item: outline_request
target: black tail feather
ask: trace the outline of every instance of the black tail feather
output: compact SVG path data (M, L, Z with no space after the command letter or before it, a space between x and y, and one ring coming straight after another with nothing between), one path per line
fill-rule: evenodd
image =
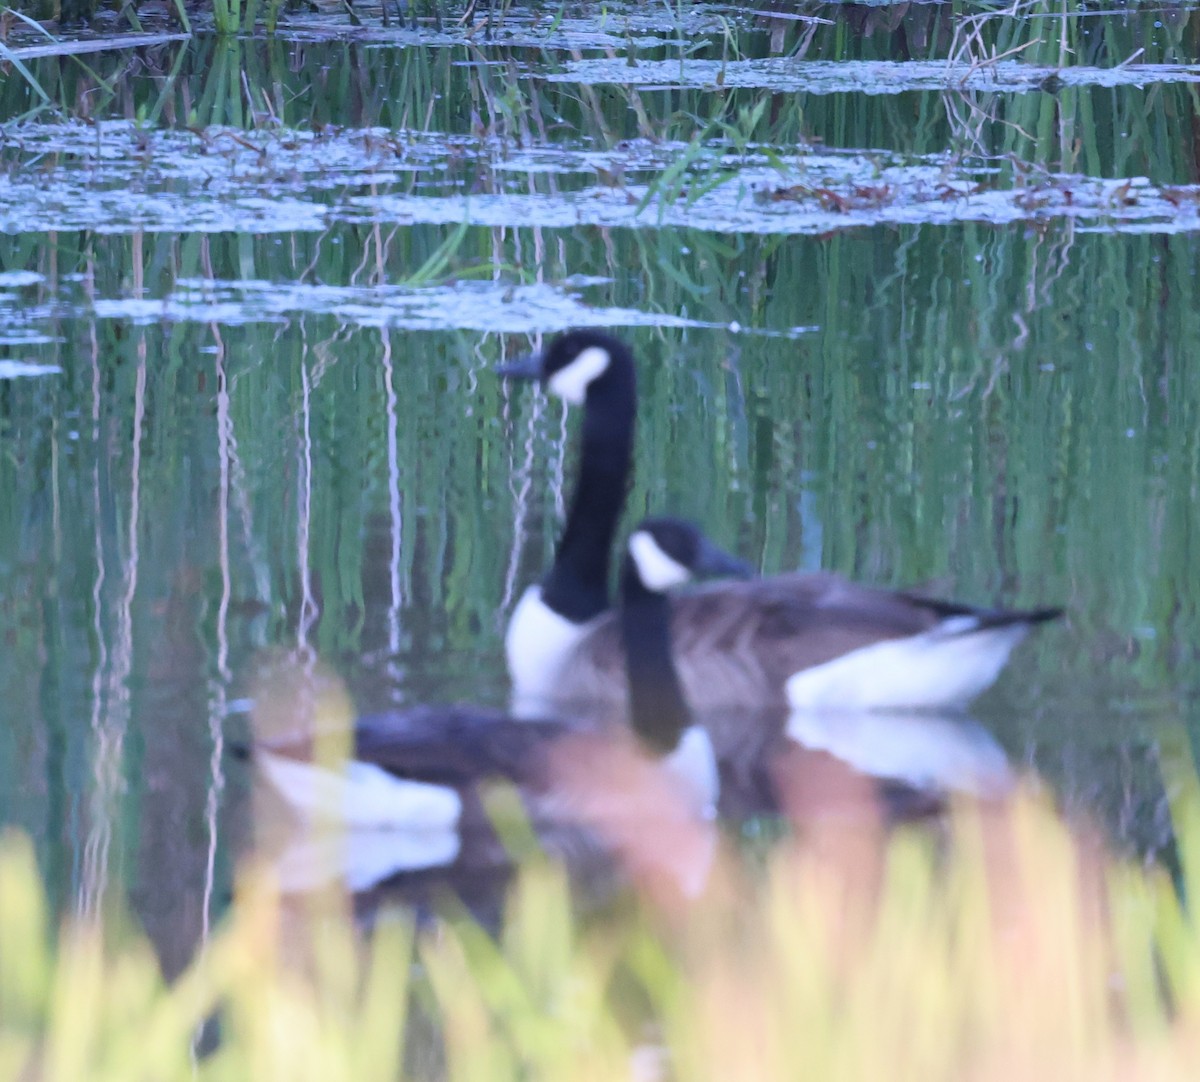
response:
M1063 615L1064 609L1060 607L1046 607L1024 610L987 609L960 603L922 596L914 593L904 592L902 596L944 618L959 616L970 616L979 619L979 629L1004 627L1019 624L1033 625L1057 619Z

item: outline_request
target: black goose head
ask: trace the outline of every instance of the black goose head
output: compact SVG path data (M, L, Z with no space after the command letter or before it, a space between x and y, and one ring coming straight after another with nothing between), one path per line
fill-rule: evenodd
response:
M643 520L630 535L622 565L621 584L621 629L626 658L632 723L642 740L657 752L672 752L691 720L672 657L670 606L666 591L702 576L718 575L748 577L752 572L746 564L715 546L692 523L676 518L660 517Z
M574 330L555 337L543 351L500 367L499 373L510 378L539 380L551 392L570 404L585 406L580 439L579 471L564 531L557 548L554 564L543 582L542 600L556 613L574 623L584 623L608 608L608 567L613 540L631 478L636 396L634 361L630 349L617 338L598 330Z
M662 516L645 519L636 527L628 542L623 584L623 589L660 593L700 577L752 577L753 571L749 565L716 546L692 522L678 518Z
M592 329L578 329L557 335L542 352L519 357L497 368L498 373L507 378L537 380L550 392L571 405L594 404L595 398L615 397L628 402L628 409L632 414L634 385L632 353L624 343L606 332Z

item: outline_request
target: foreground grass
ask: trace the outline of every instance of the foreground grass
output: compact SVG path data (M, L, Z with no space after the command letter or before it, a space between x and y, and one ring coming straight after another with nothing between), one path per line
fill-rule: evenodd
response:
M801 841L780 845L752 875L736 861L724 859L702 899L664 909L642 901L605 920L578 918L559 870L541 862L524 869L496 938L463 916L418 934L404 918L381 919L364 940L341 908L294 907L274 892L265 873L247 872L229 919L176 983L165 985L147 940L116 921L67 923L54 935L28 840L10 834L0 851L0 1077L27 1079L391 1079L441 1073L405 1054L404 1037L413 1008L433 1019L432 1060L453 1079L665 1077L679 1079L887 1078L891 1079L1192 1078L1200 1045L1200 941L1170 876L1115 860L1094 840L1070 831L1043 800L1024 795L1006 809L959 809L942 832L883 833L837 817L810 824ZM1174 785L1185 883L1197 874L1200 834L1194 777ZM215 1015L220 1035L213 1052L197 1056L198 1033Z

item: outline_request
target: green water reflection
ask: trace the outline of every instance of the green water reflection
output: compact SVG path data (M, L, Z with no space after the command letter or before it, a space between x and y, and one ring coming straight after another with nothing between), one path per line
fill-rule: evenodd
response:
M428 698L504 702L501 632L507 607L550 558L573 432L557 404L500 386L489 366L576 310L535 309L502 334L488 331L518 285L549 283L582 307L612 309L642 361L637 476L628 514L667 509L688 515L766 570L826 566L881 585L927 585L969 601L1065 605L1068 619L1027 645L977 712L1017 762L1043 772L1071 805L1101 818L1130 844L1156 849L1166 834L1155 763L1162 725L1197 727L1200 440L1200 243L1195 232L1120 234L1076 228L1068 218L1037 223L882 226L807 238L663 228L537 227L467 227L429 287L471 273L486 287L423 324L384 290L434 258L457 227L346 222L282 233L142 231L11 232L0 237L0 356L60 371L0 381L0 688L0 819L29 829L63 902L101 905L109 883L125 883L173 967L230 885L246 779L222 743L243 730L234 710L254 651L275 645L309 645L339 667L364 710ZM605 146L639 134L686 139L719 95L528 82L519 109L505 74L565 63L563 51L497 45L498 66L464 66L480 49L205 41L96 62L102 80L131 65L107 99L87 72L61 59L31 65L41 84L79 110L170 126L222 123L253 130L267 110L282 124L370 126ZM1050 167L1178 184L1196 182L1196 86L1174 84L1001 97L979 135L987 147ZM939 94L767 96L751 135L779 147L804 137L835 147L940 153L965 138ZM1179 61L1196 20L1153 30L1144 15L1108 27L1107 49L1140 41L1157 63ZM191 283L257 283L254 296L159 318L154 305ZM488 167L464 142L460 160L394 183L421 193L472 189ZM855 35L844 21L822 32L821 56L896 57L895 32ZM762 53L797 48L799 28L761 25L742 41ZM37 167L10 126L2 154L13 177ZM30 108L29 91L10 78L0 91L4 116ZM352 310L332 304L320 289L357 289ZM741 108L765 93L744 89L727 95ZM278 290L311 287L280 303Z

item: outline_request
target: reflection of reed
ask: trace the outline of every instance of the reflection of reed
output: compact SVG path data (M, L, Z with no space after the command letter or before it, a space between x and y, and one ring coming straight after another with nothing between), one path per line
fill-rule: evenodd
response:
M298 648L303 651L309 648L309 635L319 615L319 608L314 597L310 561L312 510L312 448L311 425L311 386L308 365L302 361L299 368L301 387L300 414L298 420L297 512L295 546L301 601L296 624L296 639Z
M146 338L138 335L130 453L128 518L125 527L126 551L120 565L111 661L102 646L93 684L93 788L89 797L90 813L77 908L84 915L95 916L103 903L108 884L109 854L120 793L125 789L124 742L130 719L130 680L134 663L133 602L138 583L141 475L141 449L145 411L146 375ZM101 534L96 535L97 578L93 590L97 643L105 642L102 542ZM98 379L98 358L93 353L93 424L99 438L101 412ZM97 530L102 522L99 471L97 460L93 503ZM141 289L140 275L135 277L135 292Z
M397 399L390 333L386 328L380 330L381 363L384 386L384 403L386 423L387 483L388 518L390 541L388 568L389 595L387 609L387 644L391 677L400 683L403 675L397 664L401 643L401 615L405 598L402 579L401 549L403 534L403 509L399 460Z
M511 606L517 589L520 557L526 534L526 522L529 516L533 485L533 466L536 443L536 433L546 402L545 395L538 393L530 397L532 401L524 438L520 442L524 457L510 469L508 484L513 510L512 542L509 550L496 621L498 629L502 624ZM509 403L506 397L503 413L507 419Z
M210 679L207 698L209 739L211 743L208 784L206 788L204 821L208 836L205 858L200 939L204 942L209 938L215 882L218 845L218 814L225 783L224 770L225 745L224 730L230 681L228 620L232 586L232 569L230 563L229 511L232 464L232 423L230 415L230 399L223 341L219 325L214 324L211 329L218 350L215 357L217 450L219 481L217 496L217 557L221 580L215 627L216 650L214 679Z
M90 826L84 852L85 886L76 902L77 910L84 913L94 912L102 889L102 877L106 875L107 852L111 837L111 827L103 800L99 797L99 778L112 767L101 767L107 757L103 712L105 708L105 674L108 667L108 637L104 622L104 590L106 570L102 529L104 518L101 512L100 457L98 452L94 458L91 479L95 573L91 592L92 628L97 656L92 670L90 730L94 744L91 750L97 786L92 795L92 804L101 814L95 817ZM100 406L100 373L97 352L93 347L91 358L91 417L93 446L101 446Z
M1188 660L1169 645L1195 638L1194 539L1185 495L1195 487L1195 389L1180 358L1197 330L1188 238L1112 238L1058 229L1023 233L965 226L787 242L743 238L724 258L698 234L613 232L618 262L654 278L657 259L686 240L700 255L686 265L720 305L720 280L697 267L722 267L732 281L746 268L772 284L762 295L762 321L822 324L822 333L790 343L740 338L748 440L731 431L716 454L713 433L727 430L726 406L705 389L719 384L726 339L708 332L633 333L648 353L683 359L655 369L648 395L635 506L672 506L716 524L711 491L729 494L720 520L768 570L816 561L887 583L940 580L976 597L1043 592L1072 601L1074 627L1061 641L1029 655L1034 684L1073 685L1072 673L1099 673L1070 695L1079 713L1107 713L1106 699L1188 677ZM414 362L394 371L398 463L434 460L448 467L400 469L402 507L429 507L430 518L403 522L417 540L400 553L418 588L405 601L406 628L432 626L439 637L388 691L403 695L414 679L445 693L485 649L498 658L495 615L552 530L552 488L541 481L547 418L532 398L511 413L522 436L499 445L479 419L501 413L501 394L482 365L496 358L496 338L412 335ZM189 457L213 491L220 485L223 456L241 525L232 542L232 644L288 634L283 621L250 624L238 598L270 600L278 582L296 583L294 500L278 501L280 486L297 491L268 432L291 431L301 394L298 360L305 338L333 336L333 318L309 314L281 328L262 323L225 330L238 347L224 363L233 431L222 448L213 425L189 443ZM366 470L367 482L313 475L310 576L336 563L325 555L334 535L349 576L327 575L318 587L333 627L353 626L356 575L375 581L369 558L358 552L363 516L389 513L390 466L368 435L389 431L388 403L373 381L353 381L336 365L311 400L313 459L322 462L334 449ZM64 420L59 464L65 561L78 560L65 510L74 488L84 491L82 535L105 547L87 561L101 603L114 582L103 483L129 501L128 469L105 480L105 465L72 453ZM151 525L158 550L204 552L217 521L174 454L141 460L165 506ZM95 418L81 446L108 447L106 389L117 371L127 372L129 390L114 409L131 414L137 345L104 320L96 324L90 394L64 380L61 417L78 403ZM170 448L211 403L211 391L166 368L145 375L153 400L176 404L156 429ZM460 372L467 341L479 351L479 379L455 390L473 411L469 419L429 420L428 400L448 401L437 379ZM96 285L102 295L131 273L129 239L97 238ZM146 333L151 354L187 356L205 347L195 327L182 323ZM144 264L179 258L178 275L196 274L203 246L147 237ZM448 528L459 552L472 554L450 619L437 611L445 578ZM574 267L611 269L598 236L555 233ZM280 248L278 272L265 248L252 247L257 274L283 274L308 263L315 237ZM336 343L351 366L380 353L378 332L349 330ZM9 471L15 505L52 512L24 473ZM102 675L115 643L94 603L87 608ZM354 236L342 229L339 246L322 245L321 277L337 280L347 267L333 258ZM655 304L700 304L665 277L657 277ZM212 237L211 265L220 270L238 255L221 237ZM210 613L219 608L223 582L215 564L203 597ZM71 329L55 349L67 370L77 369L68 351L88 333ZM528 563L513 563L521 548L494 545L517 522ZM346 650L372 650L377 641L355 631L345 637ZM103 716L103 692L83 692L81 709ZM37 454L52 452L36 426L21 421ZM390 596L389 555L380 562L378 598ZM1116 810L1117 783L1088 791ZM64 276L75 266L66 234L58 252ZM1033 690L1009 688L1040 717ZM711 489L687 483L703 461ZM1066 776L1075 760L1058 756L1051 769ZM495 501L471 517L481 490ZM195 775L207 771L208 744ZM1159 570L1147 581L1142 559Z

